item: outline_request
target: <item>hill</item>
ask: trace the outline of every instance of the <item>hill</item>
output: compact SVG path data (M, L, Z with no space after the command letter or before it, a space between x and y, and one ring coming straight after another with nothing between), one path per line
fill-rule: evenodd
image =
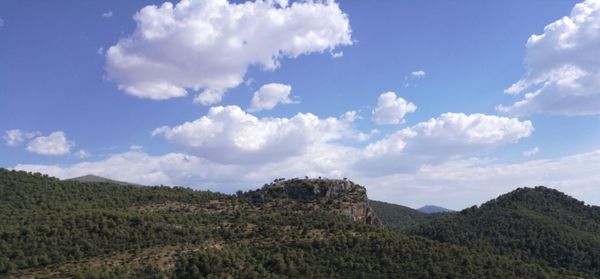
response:
M114 180L94 175L90 174L78 177L68 179L66 180L76 181L84 183L108 183L124 185L137 185L137 184L126 182Z
M0 276L11 278L204 278L282 278L385 278L568 278L576 273L518 259L514 257L481 253L469 248L405 234L380 225L368 204L365 188L348 181L334 180L278 180L254 191L240 192L234 196L175 187L142 187L109 183L83 183L71 180L63 181L43 175L0 169Z
M426 205L424 206L417 209L417 210L423 213L429 214L440 213L447 213L454 212L456 211L452 210L442 207L433 205Z
M507 255L548 266L582 272L585 278L600 277L600 207L589 206L556 190L540 186L533 188L521 188L490 201L479 207L474 206L457 213L436 218L415 228L411 232L440 242L456 244L480 251L502 255Z

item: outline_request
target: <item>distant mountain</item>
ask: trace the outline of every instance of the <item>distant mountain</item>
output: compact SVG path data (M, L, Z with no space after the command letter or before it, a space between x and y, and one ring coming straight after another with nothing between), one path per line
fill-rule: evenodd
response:
M383 202L380 201L370 200L368 204L372 207L376 214L382 222L385 225L396 228L401 228L412 225L424 222L430 219L430 215L408 207L400 205Z
M587 205L554 189L539 186L534 188L521 188L483 204L479 207L475 206L454 214L439 216L412 229L411 233L423 236L441 242L456 244L491 253L525 259L547 266L581 272L581 278L600 278L600 207Z
M438 213L445 213L454 212L456 211L452 210L438 206L432 205L426 205L424 206L417 209L417 210L423 213L429 214Z
M90 174L82 176L68 179L67 180L82 182L85 183L110 183L122 185L139 185L137 184L110 179L104 177L98 176L91 174Z

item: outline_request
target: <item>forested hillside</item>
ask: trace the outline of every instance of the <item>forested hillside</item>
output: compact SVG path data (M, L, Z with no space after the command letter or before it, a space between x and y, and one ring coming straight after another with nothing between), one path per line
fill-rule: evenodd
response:
M484 204L480 207L473 207L454 214L440 216L411 230L411 232L437 241L469 247L476 251L482 251L502 255L513 255L526 261L554 267L583 272L588 276L600 276L600 207L584 205L584 203L555 190L540 186L533 188L522 188L501 196Z
M435 216L433 215L427 214L414 209L408 207L374 200L370 200L369 204L373 209L384 225L394 228L403 228L412 225L422 223L431 218Z
M581 260L580 265L557 265L533 254L498 253L471 245L467 238L445 238L425 233L438 224L437 220L427 223L417 232L436 240L392 230L380 224L379 218L367 200L365 188L349 181L320 179L280 179L257 190L230 195L180 188L156 187L63 181L43 175L0 169L0 276L11 278L262 278L522 278L592 278L596 273L592 247L575 260ZM591 233L597 229L591 219L598 221L595 208L590 208L582 218L569 220L578 231ZM549 222L556 216L578 212L579 204L572 205L540 218ZM530 239L525 235L513 235L515 247ZM586 242L583 236L574 245L573 254L578 252ZM495 236L501 241L510 234L501 230ZM439 219L441 223L454 222L450 215ZM469 210L459 216L474 214ZM556 257L560 264L566 258Z

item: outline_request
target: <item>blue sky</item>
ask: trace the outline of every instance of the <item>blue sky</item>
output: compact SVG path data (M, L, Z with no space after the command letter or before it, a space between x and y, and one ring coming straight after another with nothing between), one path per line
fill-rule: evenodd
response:
M548 185L594 204L600 204L600 173L600 60L595 58L600 41L600 2L592 1L521 1L481 2L469 1L361 1L294 3L283 1L238 3L210 0L164 4L160 1L44 2L1 1L0 11L0 127L4 140L0 147L1 167L38 171L65 178L91 173L146 184L174 184L226 192L255 188L275 178L312 176L347 177L367 186L372 198L414 206L433 203L457 209L478 203L519 186Z

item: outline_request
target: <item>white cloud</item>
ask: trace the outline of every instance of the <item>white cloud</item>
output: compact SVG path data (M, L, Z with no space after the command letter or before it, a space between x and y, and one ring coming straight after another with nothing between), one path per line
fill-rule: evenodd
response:
M536 146L531 149L527 150L523 152L523 156L528 157L530 157L539 153L540 149Z
M356 140L359 142L364 142L372 138L372 136L376 135L380 133L380 131L376 129L372 129L370 132L366 133L360 132L357 134L356 135Z
M541 185L555 188L577 198L596 205L600 205L600 175L597 168L600 164L600 150L591 152L573 155L560 158L543 160L535 160L510 164L494 163L493 161L477 159L453 160L437 165L425 165L415 172L367 178L359 178L358 182L368 185L369 197L373 199L381 199L409 206L416 207L426 204L435 204L455 209L460 209L492 199L503 193L511 191L518 187L531 187Z
M34 139L29 142L26 149L30 152L42 155L64 155L69 153L71 148L74 144L67 140L65 133L61 131L57 131L52 133L47 136L41 136Z
M102 13L102 17L107 18L109 18L113 16L113 12L112 11L109 11Z
M394 92L388 92L380 95L378 99L378 104L376 108L372 111L372 118L374 122L380 125L389 124L398 124L404 122L404 116L408 113L416 111L417 107L412 103L408 102L401 97L397 97Z
M339 51L337 52L331 52L332 59L333 58L339 58L343 57L343 51Z
M5 131L5 135L3 137L7 145L12 146L16 146L27 140L39 135L41 133L37 132L31 132L25 131L18 129L13 129Z
M19 164L14 168L21 170L36 171L53 175L63 179L75 177L89 174L93 174L119 180L136 183L150 185L162 184L175 185L185 185L194 186L200 181L204 182L210 180L211 175L217 177L221 177L221 182L226 182L226 175L232 175L228 170L228 166L217 166L197 157L189 155L177 153L171 153L160 156L152 156L142 152L133 150L126 152L112 155L108 158L103 160L92 162L82 162L67 167L63 167L55 165L37 165Z
M89 152L83 149L79 149L81 150L78 150L75 154L78 158L83 159L90 157L92 155Z
M508 94L515 95L521 93L526 93L523 99L509 106L497 106L499 111L517 115L532 113L543 113L567 115L583 115L600 114L600 56L597 51L600 47L600 38L598 30L600 23L600 1L594 0L588 0L575 5L569 17L564 17L546 26L542 35L532 35L527 42L525 63L527 70L527 75L504 91Z
M348 111L341 115L340 118L342 120L348 122L353 122L362 118L358 113L357 111L351 110L353 111Z
M492 160L471 158L447 161L441 164L423 165L413 172L407 173L398 173L382 176L363 176L350 172L353 162L359 159L351 148L338 146L317 145L309 148L303 155L275 163L252 165L242 165L220 164L208 161L196 156L178 153L154 156L138 151L133 151L112 155L108 158L100 161L79 163L69 166L19 164L15 169L46 173L61 178L69 178L89 174L94 174L120 180L149 185L163 184L168 185L181 185L231 193L239 189L247 189L259 187L264 183L278 177L302 177L306 175L313 177L321 176L339 178L346 176L367 187L369 198L388 201L415 207L433 203L455 209L459 209L491 199L502 193L510 191L517 187L543 185L554 187L569 194L593 204L600 205L600 176L596 168L600 163L600 150L561 158L529 161L512 164L496 163Z
M522 138L530 136L534 129L531 121L520 121L515 118L500 117L491 115L479 114L466 115L462 113L445 113L440 116L401 130L387 136L383 139L369 144L364 151L364 157L361 161L357 162L356 171L369 175L379 175L400 172L408 172L413 171L423 164L437 164L456 157L473 156L484 154L502 145L515 142Z
M290 118L258 118L245 112L237 106L220 107L210 107L208 114L196 120L173 127L164 126L153 131L152 135L163 135L167 140L184 146L196 154L216 162L229 163L254 163L278 161L303 153L309 146L323 143L342 138L348 131L348 122L333 118L322 119L310 113L300 113Z
M334 1L316 1L298 2L288 5L282 1L260 1L235 4L222 0L193 1L183 0L176 5L166 2L159 7L153 5L145 7L133 16L138 25L133 33L108 49L106 57L106 67L109 78L118 83L120 89L134 96L159 100L185 96L189 90L202 91L194 100L205 105L219 102L226 90L238 86L243 80L249 66L259 65L266 70L273 70L279 67L281 57L294 58L302 54L329 51L340 45L352 45L350 25L348 18Z
M143 148L143 146L139 145L132 145L128 148L130 148L130 150L142 150Z
M426 76L426 72L422 70L417 70L419 71L415 71L411 72L411 77L416 79L419 78L424 78Z
M251 101L250 107L247 111L253 112L263 110L269 110L275 107L278 103L285 104L289 104L294 102L289 99L289 95L292 89L293 88L289 85L277 83L270 83L262 86L259 90L255 92Z

